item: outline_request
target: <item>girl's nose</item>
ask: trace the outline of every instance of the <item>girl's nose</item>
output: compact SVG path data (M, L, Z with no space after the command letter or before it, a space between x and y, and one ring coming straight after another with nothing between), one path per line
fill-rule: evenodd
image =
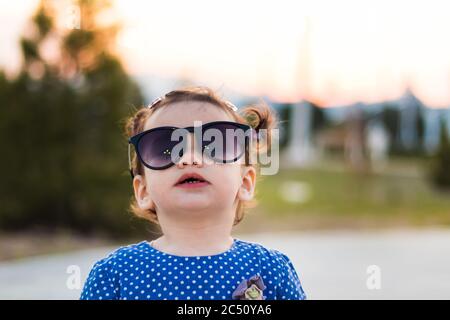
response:
M200 148L195 145L195 139L193 138L193 134L190 134L186 137L187 141L186 146L183 150L183 154L181 158L179 160L177 164L178 168L182 168L188 165L194 165L198 167L202 167L203 165L203 161L201 152L198 152Z

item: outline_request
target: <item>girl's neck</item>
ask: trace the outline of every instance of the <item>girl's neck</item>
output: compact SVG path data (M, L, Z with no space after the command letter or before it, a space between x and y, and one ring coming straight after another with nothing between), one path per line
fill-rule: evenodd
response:
M178 229L164 232L164 235L155 240L152 241L151 245L158 250L169 254L183 256L199 256L220 254L230 249L235 239L230 234L231 230L218 230L214 228L211 229L203 229L189 230Z

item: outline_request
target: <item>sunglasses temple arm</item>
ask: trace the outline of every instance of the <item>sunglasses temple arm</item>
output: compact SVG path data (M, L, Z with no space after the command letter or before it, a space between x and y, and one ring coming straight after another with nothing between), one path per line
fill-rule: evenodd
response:
M132 180L134 179L134 176L132 168L131 157L131 145L129 142L128 147L128 156L129 170Z
M248 166L249 164L249 137L247 136L245 136L245 165Z

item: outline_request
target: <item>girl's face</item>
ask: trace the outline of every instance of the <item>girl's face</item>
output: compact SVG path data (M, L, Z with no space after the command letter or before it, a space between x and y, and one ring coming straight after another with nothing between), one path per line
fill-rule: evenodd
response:
M164 170L154 170L144 167L145 173L144 177L139 175L134 178L133 185L138 205L143 209L156 208L159 220L167 218L177 219L192 218L197 215L205 219L216 220L221 217L233 222L238 200L250 200L253 196L256 177L255 169L251 166L247 167L243 165L243 157L235 163L221 164L203 160L199 152L193 151L192 144L194 140L192 133L189 137L187 149L178 163ZM145 125L144 130L162 126L173 126L182 128L194 125L194 121L199 121L203 124L214 121L236 121L226 111L215 105L205 102L193 102L179 102L164 106L154 112ZM192 188L176 185L181 176L188 173L200 174L208 182L205 186Z

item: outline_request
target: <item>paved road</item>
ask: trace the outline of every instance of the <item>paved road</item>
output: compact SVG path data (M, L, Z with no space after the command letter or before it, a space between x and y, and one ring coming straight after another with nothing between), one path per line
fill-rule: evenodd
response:
M288 255L294 263L302 281L303 286L310 299L450 299L450 229L433 229L431 230L408 230L357 232L346 231L330 232L287 233L277 234L272 233L262 234L234 235L240 239L258 242L268 247L280 250ZM68 289L67 284L68 277L67 268L72 264L80 267L82 285L93 263L115 248L98 248L59 255L29 258L0 264L0 299L78 299L81 289ZM375 276L379 270L381 288L369 290L367 286L367 279ZM372 265L376 265L375 273L367 274L367 268Z

